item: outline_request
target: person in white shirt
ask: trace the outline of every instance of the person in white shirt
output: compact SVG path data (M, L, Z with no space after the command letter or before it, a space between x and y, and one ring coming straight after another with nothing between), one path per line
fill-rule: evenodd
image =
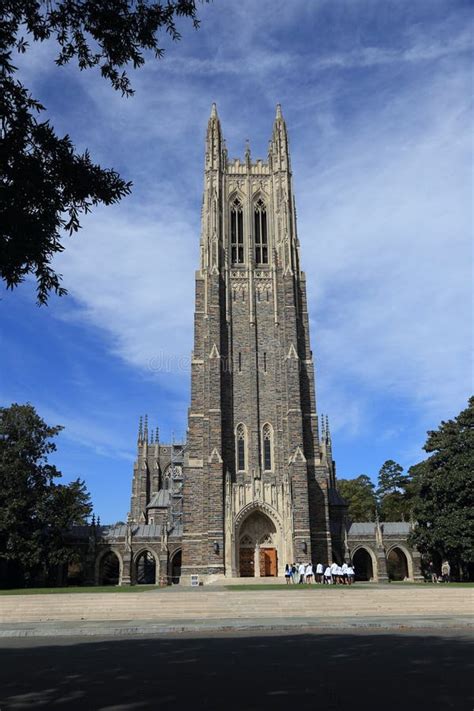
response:
M333 584L337 584L338 580L337 578L338 574L338 567L337 563L333 562L330 566L332 582Z
M318 583L322 583L324 582L323 578L324 574L324 569L322 564L318 563L316 567L316 582Z
M351 585L353 584L355 576L355 572L353 567L351 566L353 565L348 565L347 571L348 579L348 584Z
M324 574L324 582L327 584L331 584L332 580L332 578L331 569L329 565L325 567Z
M344 562L341 567L342 569L343 584L344 583L346 586L348 583L348 575L347 571L348 567L346 562Z
M311 563L310 563L306 566L305 573L305 580L307 584L311 584L313 581L313 567Z
M299 580L299 584L304 584L305 571L306 567L304 563L300 563L299 567L298 568Z

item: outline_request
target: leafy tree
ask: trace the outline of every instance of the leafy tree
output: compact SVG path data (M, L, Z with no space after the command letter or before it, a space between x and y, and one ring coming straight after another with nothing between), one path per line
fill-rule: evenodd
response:
M376 494L378 503L378 510L381 521L399 521L410 517L411 507L411 501L406 489L409 483L409 477L403 471L403 467L393 460L387 460L382 466L378 475L378 486Z
M361 475L353 479L342 479L338 480L338 489L341 495L346 501L348 505L348 515L352 522L368 521L373 520L376 507L376 500L373 483L367 475Z
M473 577L474 546L474 397L471 397L467 408L452 420L442 422L437 430L428 432L428 439L423 449L432 455L414 468L414 477L418 491L414 509L417 524L412 535L412 541L427 558L447 559L454 568L465 577Z
M80 70L99 66L102 76L125 96L133 95L133 90L124 68L130 65L135 69L143 65L148 50L157 58L164 55L159 33L166 33L174 40L181 39L175 23L178 17L190 18L197 29L199 24L195 0L156 2L145 0L3 0L0 16L0 277L12 290L30 274L36 277L38 303L45 304L51 291L63 296L67 292L61 285L61 277L51 266L52 257L64 249L60 239L62 231L72 234L80 229L79 216L100 203L108 205L118 202L131 191L131 183L124 181L113 169L105 169L93 163L88 153L77 154L69 136L59 137L48 121L40 122L38 116L44 108L17 78L12 56L14 51L27 52L28 42L20 35L24 30L33 41L55 40L60 47L56 62L60 67L75 57Z
M90 498L82 481L76 480L67 485L55 483L62 473L48 462L48 456L56 450L56 444L50 440L62 430L61 426L48 426L30 404L24 405L13 404L8 408L0 408L0 560L8 561L24 580L31 580L35 575L48 572L54 566L75 557L73 549L64 546L63 531L73 524L85 523L91 511Z

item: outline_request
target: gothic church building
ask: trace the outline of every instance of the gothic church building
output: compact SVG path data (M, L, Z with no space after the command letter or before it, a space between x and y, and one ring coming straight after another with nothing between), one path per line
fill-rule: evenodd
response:
M331 560L331 521L341 521L342 502L336 493L334 468L327 429L321 442L318 430L313 359L310 344L305 275L301 268L287 128L278 105L267 160L252 161L248 146L243 160L229 160L215 104L207 127L200 261L196 275L194 338L187 443L179 447L178 496L173 500L176 487L172 479L160 497L170 501L169 524L177 523L182 531L182 577L283 575L286 563L301 559ZM134 522L149 522L159 495L159 462L149 462L144 475L136 469L131 511ZM141 443L149 449L158 449L158 444Z
M113 553L119 560L117 579L120 583L172 581L209 583L228 577L283 576L286 563L351 559L350 528L346 520L346 506L337 491L329 428L325 418L319 431L313 357L310 342L305 275L301 267L287 127L278 105L266 161L252 159L248 146L243 159L229 160L215 104L207 126L200 260L196 274L194 330L194 347L191 363L191 396L186 443L161 444L157 432L150 434L147 420L140 423L137 460L134 468L131 507L127 524L93 531L90 555L95 565L94 581L103 583L106 557ZM367 578L386 580L388 551L401 549L406 561L403 576L413 578L414 562L405 545L408 530L388 526L388 543L379 524L368 522L357 529L352 549L366 552Z

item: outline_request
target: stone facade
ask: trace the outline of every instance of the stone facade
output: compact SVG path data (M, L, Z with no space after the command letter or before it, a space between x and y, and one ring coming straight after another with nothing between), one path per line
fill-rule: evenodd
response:
M146 417L139 427L137 459L134 468L130 514L126 525L108 529L95 527L89 546L95 561L94 580L99 583L107 573L104 561L109 552L116 551L119 562L119 581L124 584L149 578L152 569L155 581L175 578L187 583L195 575L202 582L212 582L224 577L283 575L286 563L305 561L322 562L351 558L351 551L365 550L373 565L367 564L367 578L386 580L385 546L376 524L347 524L345 504L337 492L335 466L327 417L318 422L313 357L310 344L305 275L301 268L287 128L278 105L266 161L252 159L248 146L243 160L229 160L215 104L207 126L200 254L195 293L194 346L191 362L191 395L186 443L160 444L158 431L150 434ZM393 543L407 550L403 531ZM415 567L411 557L405 568L413 579ZM362 525L365 533L355 532Z
M194 350L192 356L191 400L184 468L183 531L183 576L234 576L242 573L241 541L250 539L246 527L257 514L269 529L251 543L255 546L254 571L257 576L261 567L259 547L273 548L274 566L281 576L286 563L301 558L329 559L331 550L329 489L334 489L333 467L320 443L316 407L313 360L310 346L305 277L301 269L287 129L278 106L267 161L252 161L248 146L243 160L228 158L215 105L207 128L199 270L196 274L196 296Z

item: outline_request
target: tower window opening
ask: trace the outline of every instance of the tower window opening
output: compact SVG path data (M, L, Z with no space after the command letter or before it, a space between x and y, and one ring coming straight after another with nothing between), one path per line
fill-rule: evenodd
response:
M236 432L237 466L238 471L246 471L246 437L244 425L241 424L237 426Z
M238 368L239 372L242 372L242 354L243 353L239 352L238 357Z
M263 354L263 360L264 372L267 372L267 355L265 351Z
M255 255L255 260L257 264L268 264L268 246L267 223L266 209L263 202L260 198L255 205L254 216Z
M239 200L236 198L232 203L231 207L230 220L231 244L231 260L232 264L243 264L244 262L243 220L243 213L242 206Z
M272 428L270 424L265 424L263 427L263 462L265 471L272 471Z

